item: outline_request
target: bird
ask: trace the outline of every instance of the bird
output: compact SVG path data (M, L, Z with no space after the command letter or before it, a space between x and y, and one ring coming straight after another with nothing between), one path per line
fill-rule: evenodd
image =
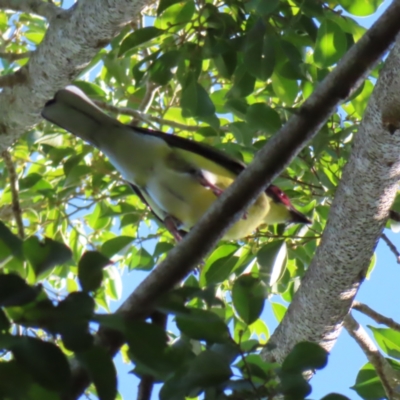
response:
M103 112L84 92L75 86L70 85L56 92L52 100L47 101L41 112L43 118L84 140L102 152L138 196L150 209L158 221L162 223L177 241L182 240L183 236L194 226L212 204L247 166L242 162L224 152L199 142L168 133L125 124ZM312 223L309 219L292 205L288 196L275 185L270 185L254 202L236 223L223 236L223 240L240 240L253 233L260 225L281 223Z

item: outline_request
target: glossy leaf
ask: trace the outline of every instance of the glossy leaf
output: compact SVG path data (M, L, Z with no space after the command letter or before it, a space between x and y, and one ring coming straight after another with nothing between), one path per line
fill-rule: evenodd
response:
M98 346L94 346L90 349L78 354L78 358L88 372L91 379L96 389L99 400L114 400L117 393L117 380L115 367L111 355L102 347Z
M250 275L241 275L234 283L232 290L232 297L234 308L244 322L245 322L249 325L256 321L262 313L266 296L266 288L262 281Z
M100 287L103 277L103 268L109 264L110 264L110 260L102 254L98 252L94 251L89 251L84 253L80 260L78 264L78 276L80 284L83 290L88 292L92 291L96 291Z
M326 68L338 62L347 50L347 43L345 35L341 28L334 22L329 20L327 20L322 22L318 30L317 40L315 45L314 60L320 67Z
M145 28L138 29L133 32L124 39L120 46L118 56L121 56L128 51L149 41L163 34L165 30L159 29L153 26L143 27Z
M72 258L72 252L67 246L62 243L53 240L49 238L45 238L42 242L37 237L33 236L23 242L23 251L25 256L30 262L36 274L37 275L58 265L61 265L68 261Z

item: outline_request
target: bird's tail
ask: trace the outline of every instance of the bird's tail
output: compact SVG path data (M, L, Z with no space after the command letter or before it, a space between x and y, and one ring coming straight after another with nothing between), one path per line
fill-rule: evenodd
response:
M97 139L99 139L98 135L105 132L104 128L111 127L119 124L117 120L107 115L88 98L81 90L74 86L69 86L58 91L52 100L48 101L42 111L42 116L51 122L67 130L73 134L98 147Z

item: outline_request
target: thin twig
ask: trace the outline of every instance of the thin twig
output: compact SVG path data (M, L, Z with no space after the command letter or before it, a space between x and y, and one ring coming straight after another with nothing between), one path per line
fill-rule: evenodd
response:
M397 249L396 247L386 235L387 234L382 233L381 237L385 242L391 251L396 257L397 263L400 264L400 253Z
M147 113L153 102L156 91L156 90L158 86L154 84L148 80L146 83L146 91L141 103L139 106L139 110L144 113Z
M26 58L29 58L32 54L34 52L29 51L28 52L18 53L0 52L0 58L4 59L10 62Z
M145 114L139 111L130 108L124 107L117 107L109 104L105 102L94 100L94 103L101 108L105 110L110 111L117 114L122 114L131 116L140 120L144 122L149 123L149 121L161 124L188 131L196 131L200 128L198 126L194 126L182 124L174 121L170 120L163 119L149 114Z
M383 324L387 326L392 329L400 332L400 324L396 322L392 319L385 316L375 311L365 304L361 303L357 301L354 301L352 307L354 309L368 316L374 320L376 322L380 324Z
M359 323L353 318L351 314L348 314L344 320L344 326L349 334L357 343L363 351L369 362L373 365L385 391L387 398L391 400L400 400L400 394L397 389L400 382L400 376L391 366L387 360L383 357L367 333Z
M18 229L18 233L21 239L24 239L25 236L24 231L24 227L22 217L22 211L20 205L19 198L18 177L10 154L8 150L2 152L3 159L8 172L10 183L10 188L12 199L12 207L13 213L16 223Z
M41 0L0 0L0 9L7 9L19 12L23 12L35 14L43 17L50 20L58 16L66 11L49 2L45 2Z

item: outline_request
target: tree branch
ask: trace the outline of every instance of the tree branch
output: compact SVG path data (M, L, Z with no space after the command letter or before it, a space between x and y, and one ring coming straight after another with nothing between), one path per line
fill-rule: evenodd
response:
M391 251L396 257L396 260L399 265L400 263L400 253L395 246L386 235L387 234L382 233L381 237L385 242Z
M353 337L364 353L367 357L369 362L373 365L385 391L387 398L391 400L400 400L400 394L396 389L400 382L400 376L391 366L387 360L383 357L361 325L360 326L350 313L344 318L344 326L351 337Z
M140 111L125 107L117 107L101 101L95 100L94 99L94 103L101 108L108 111L118 114L122 114L131 116L136 119L137 119L146 123L153 122L164 125L167 125L171 127L180 129L188 131L196 131L200 128L197 126L182 124L171 120L167 120L150 114L146 114Z
M15 11L20 12L32 13L43 17L50 21L55 18L59 16L66 11L50 2L46 2L41 0L0 0L0 9L7 9Z
M31 57L27 65L27 78L23 83L5 88L0 94L0 130L1 136L0 151L5 150L24 132L29 129L40 121L40 112L46 101L52 98L57 90L71 83L87 65L101 48L107 45L121 30L126 24L130 23L151 0L87 0L81 0L68 11L64 11L52 20L43 40ZM16 9L16 4L21 5L22 0L0 0L0 8Z
M395 127L399 125L400 109L400 81L398 71L400 64L400 39L398 39L389 56L381 72L353 145L351 156L345 168L330 211L329 218L321 243L300 287L288 309L283 320L270 339L270 343L275 344L275 348L268 354L264 353L267 359L282 361L296 343L306 340L317 342L329 351L340 333L342 323L364 278L374 250L388 218L390 208L396 195L400 173L400 133ZM371 31L385 20L378 20L365 37L373 50L376 37ZM388 9L389 13L400 5L396 0ZM337 83L340 87L345 80L338 80Z
M354 300L352 308L368 316L378 323L383 324L387 326L392 329L400 332L400 324L394 321L393 319L386 317L372 309L367 305L359 302Z
M352 47L335 69L319 86L299 110L277 134L260 150L252 163L219 198L185 238L170 251L167 258L149 274L118 310L131 318L140 318L148 315L157 298L182 280L212 249L226 230L243 215L244 211L298 153L317 132L319 128L353 87L357 85L394 39L399 29L398 18L400 11L400 1L396 0L359 42ZM397 187L397 181L400 174L400 135L391 135L385 130L374 139L378 143L367 150L374 152L371 160L361 160L361 164L354 166L357 178L361 169L365 172L365 162L371 163L368 173L368 185L375 184L370 193L365 187L358 187L356 193L350 192L356 202L356 210L336 204L328 232L324 237L318 260L312 270L315 275L316 267L330 272L329 277L338 287L331 296L327 291L327 284L322 282L325 289L319 290L320 278L313 285L308 272L305 279L307 290L302 290L301 297L293 300L299 312L299 318L292 307L290 318L303 329L298 329L290 323L286 314L282 329L274 338L274 344L282 349L275 353L277 359L282 360L296 342L314 338L317 342L332 345L337 336L331 332L342 322L362 277L362 272L371 255L365 248L373 248L379 238ZM115 331L100 329L97 340L114 354L123 342L122 336ZM74 394L77 398L89 383L89 379L81 369L74 369ZM317 304L316 313L305 306L314 303L314 296L323 304ZM339 273L339 283L334 274L338 262L340 271L348 267L349 273ZM352 263L347 258L347 246L351 249ZM342 235L341 228L345 231L351 230L352 236ZM337 258L345 253L345 265ZM339 306L339 311L329 305L330 301ZM316 317L325 314L327 318L316 321ZM336 252L330 241L340 248L340 252ZM350 229L350 224L356 224L356 231ZM354 260L357 264L353 269L349 268ZM366 221L372 226L365 230ZM315 329L306 330L315 323ZM338 220L343 217L344 227ZM387 100L378 99L383 105ZM340 191L346 193L347 186ZM365 177L360 181L365 184ZM347 301L347 294L352 299ZM356 247L355 255L352 246ZM394 84L395 90L400 91Z

